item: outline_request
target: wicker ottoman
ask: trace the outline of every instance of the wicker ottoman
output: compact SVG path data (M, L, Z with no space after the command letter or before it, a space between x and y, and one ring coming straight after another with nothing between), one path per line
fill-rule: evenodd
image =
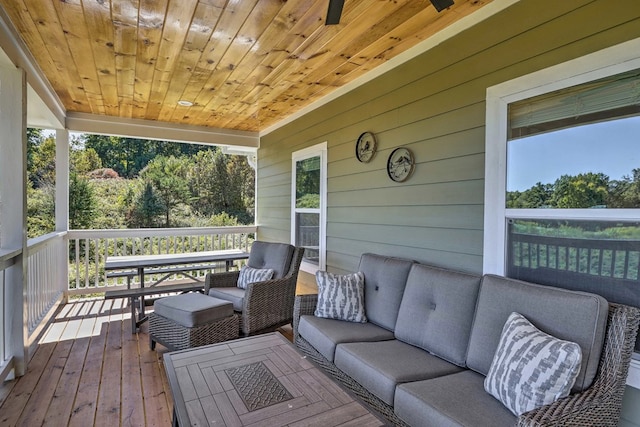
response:
M224 341L237 338L239 334L239 321L238 316L234 314L232 303L198 293L187 293L159 299L154 304L154 311L149 316L149 333L151 350L155 349L156 341L171 350L180 350Z

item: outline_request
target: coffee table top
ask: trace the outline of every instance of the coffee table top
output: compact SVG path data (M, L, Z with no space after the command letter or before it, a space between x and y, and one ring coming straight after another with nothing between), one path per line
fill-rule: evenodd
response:
M258 423L265 426L302 425L336 426L346 424L350 426L385 426L368 408L330 379L302 355L278 332L180 351L165 353L164 360L174 402L174 414L180 426L244 426Z

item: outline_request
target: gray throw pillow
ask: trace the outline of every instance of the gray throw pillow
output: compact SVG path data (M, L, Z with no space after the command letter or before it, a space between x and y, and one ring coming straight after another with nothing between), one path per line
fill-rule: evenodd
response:
M238 277L237 286L238 288L245 289L249 283L259 282L269 280L273 278L274 273L274 269L260 269L254 268L244 265L241 269Z
M578 344L558 339L539 330L523 316L512 312L504 326L498 346L484 384L485 390L497 399L517 416L534 409L552 403L561 398L568 396L579 372L581 364L581 350Z
M314 316L318 317L364 323L367 322L364 306L364 276L362 272L345 275L337 275L323 271L317 271L316 276L318 288L318 300Z

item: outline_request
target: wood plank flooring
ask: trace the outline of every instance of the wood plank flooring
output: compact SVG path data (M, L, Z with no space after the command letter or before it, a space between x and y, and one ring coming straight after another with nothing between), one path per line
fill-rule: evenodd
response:
M109 300L95 299L69 303L62 307L43 336L25 375L17 380L5 382L0 388L0 426L170 426L172 403L161 356L167 350L159 345L156 351L150 351L146 323L136 335L131 333L128 300Z
M156 347L157 351L150 351L148 339L148 323L144 323L137 334L131 334L130 309L127 299L104 300L100 298L69 303L61 307L42 337L24 376L18 379L0 384L0 427L27 426L170 426L172 419L172 400L161 356L167 351L161 344ZM298 284L298 294L315 292L315 284ZM290 327L280 331L291 340Z

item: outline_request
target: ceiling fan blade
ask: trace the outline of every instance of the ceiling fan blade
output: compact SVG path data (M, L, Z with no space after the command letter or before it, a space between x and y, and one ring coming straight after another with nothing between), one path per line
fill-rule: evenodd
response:
M451 0L430 0L437 12L441 12L442 10L447 8L453 5L455 1Z
M326 25L335 25L339 23L344 3L344 0L329 0L329 2L326 20Z

